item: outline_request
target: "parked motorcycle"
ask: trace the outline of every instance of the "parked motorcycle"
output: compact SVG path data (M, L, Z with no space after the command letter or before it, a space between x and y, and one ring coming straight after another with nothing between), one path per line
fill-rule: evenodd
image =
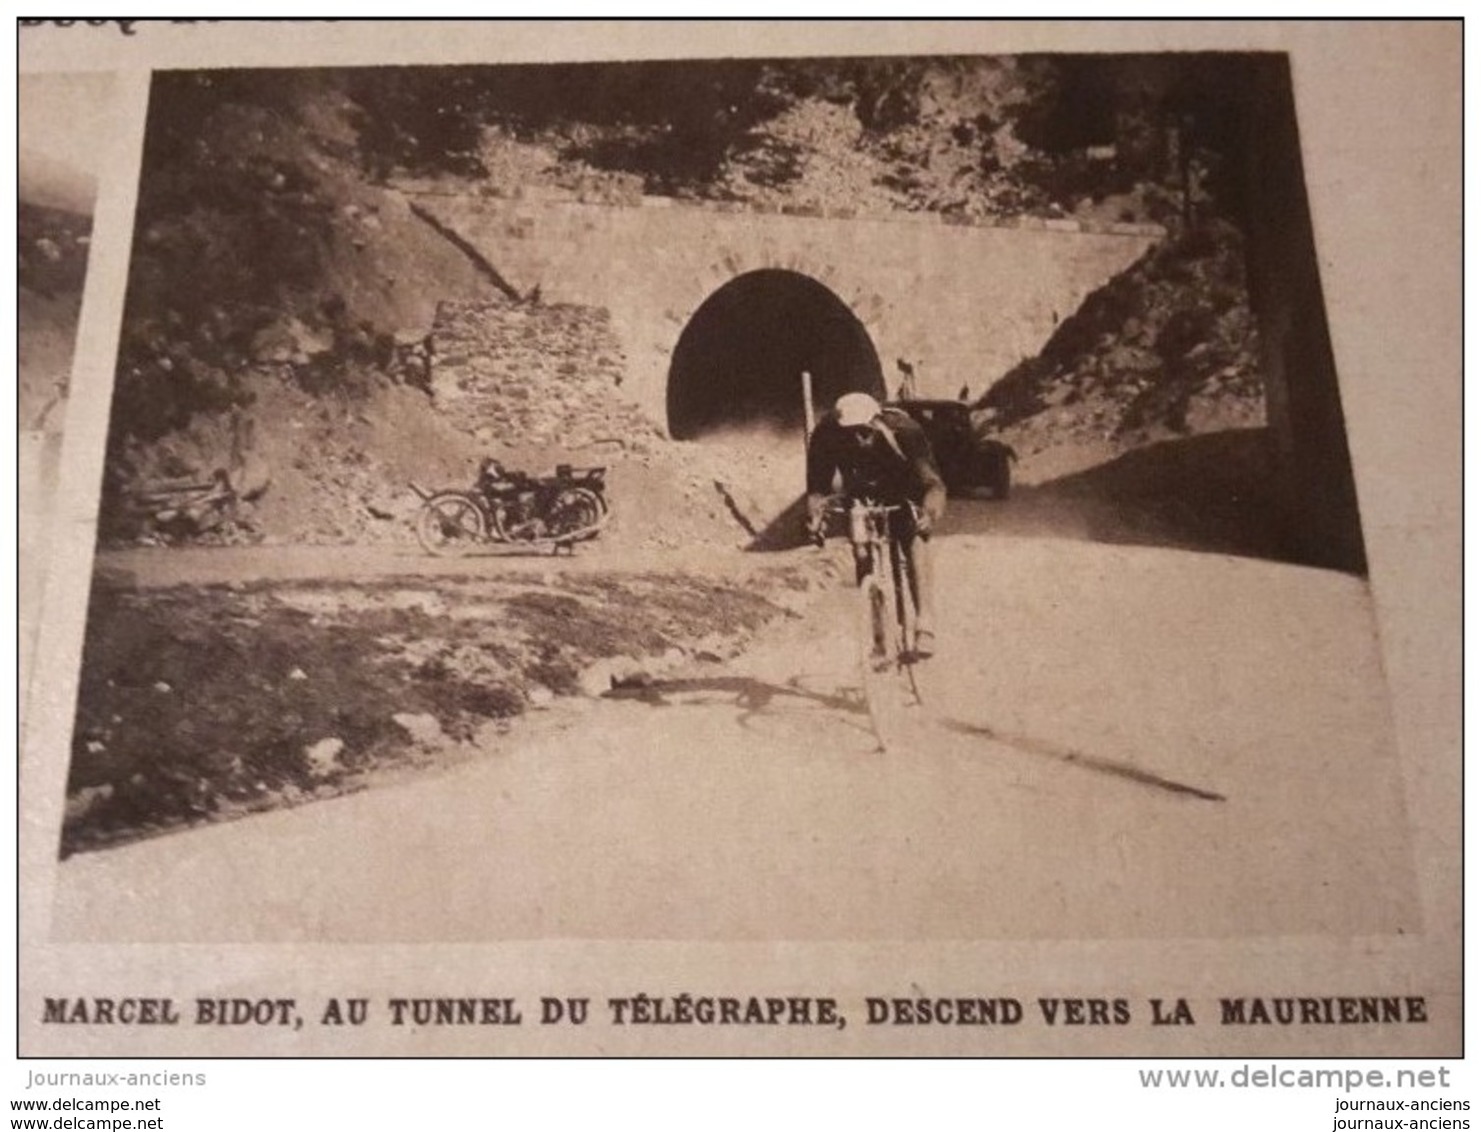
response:
M482 461L472 489L429 492L411 484L424 501L416 522L417 540L430 555L445 556L470 553L480 546L497 543L571 549L576 542L595 538L610 514L605 492L605 467L576 467L566 464L558 465L553 476L538 477L506 467L490 457Z

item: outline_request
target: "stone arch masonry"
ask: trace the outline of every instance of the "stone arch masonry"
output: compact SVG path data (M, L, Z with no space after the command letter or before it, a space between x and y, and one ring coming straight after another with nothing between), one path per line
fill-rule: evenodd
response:
M436 387L469 412L496 411L506 392L514 398L562 397L565 408L502 410L506 421L546 431L564 427L587 428L579 394L622 382L620 397L647 427L665 428L666 388L673 349L688 322L706 298L738 275L768 267L798 272L828 287L853 311L871 335L890 381L897 380L895 358L913 366L918 396L955 397L964 384L974 397L1021 359L1037 353L1060 319L1072 313L1089 293L1132 263L1165 233L1156 226L1028 219L1002 224L966 223L942 214L871 214L847 210L762 209L740 204L687 202L653 196L618 204L547 192L510 196L408 192L433 229L452 234L495 270L507 290L526 301L495 302L478 311L444 308L437 329ZM551 368L550 383L534 379Z

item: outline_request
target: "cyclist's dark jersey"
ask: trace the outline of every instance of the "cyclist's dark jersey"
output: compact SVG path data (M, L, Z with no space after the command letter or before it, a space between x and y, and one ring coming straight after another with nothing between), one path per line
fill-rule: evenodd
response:
M830 494L835 473L840 474L844 492L850 496L887 504L910 501L938 514L947 494L924 430L905 413L886 409L880 419L888 433L878 436L870 448L861 448L837 422L831 414L820 422L809 443L807 457L807 492L811 497Z

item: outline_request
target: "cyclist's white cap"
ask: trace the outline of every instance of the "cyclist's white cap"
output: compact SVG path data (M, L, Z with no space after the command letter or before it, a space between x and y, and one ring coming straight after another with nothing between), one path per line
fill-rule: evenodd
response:
M839 425L846 428L858 427L870 424L880 415L881 407L878 401L871 395L861 392L850 392L840 397L836 402L835 409Z

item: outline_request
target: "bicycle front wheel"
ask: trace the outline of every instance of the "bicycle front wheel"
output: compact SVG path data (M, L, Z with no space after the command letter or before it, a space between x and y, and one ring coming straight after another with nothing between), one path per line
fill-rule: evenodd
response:
M890 654L890 624L893 619L890 599L883 581L877 573L868 573L859 579L858 600L858 639L860 679L866 708L879 752L886 752L888 748L884 715L884 708L893 660Z
M885 587L877 576L869 575L862 581L860 589L861 640L864 651L864 658L871 667L878 668L890 659L892 641L890 627L893 619L890 600Z

